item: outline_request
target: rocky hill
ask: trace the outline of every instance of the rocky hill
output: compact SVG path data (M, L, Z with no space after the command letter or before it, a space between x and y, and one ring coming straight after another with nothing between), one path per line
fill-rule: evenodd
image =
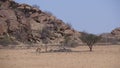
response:
M111 34L113 35L118 39L120 39L120 27L117 28L113 30L112 30Z
M104 42L115 43L116 43L120 42L120 27L118 28L117 28L111 31L111 33L105 33L101 34L101 36L104 41Z
M4 39L5 36L10 37L10 39L23 43L29 43L27 42L33 43L37 43L41 44L46 43L55 44L59 44L63 41L64 41L66 36L69 36L70 40L74 40L75 41L80 42L80 39L78 37L80 36L80 32L74 30L70 25L63 22L62 20L58 19L54 16L48 12L44 12L38 8L36 7L31 6L26 4L21 4L14 2L16 1L10 0L0 0L0 39Z

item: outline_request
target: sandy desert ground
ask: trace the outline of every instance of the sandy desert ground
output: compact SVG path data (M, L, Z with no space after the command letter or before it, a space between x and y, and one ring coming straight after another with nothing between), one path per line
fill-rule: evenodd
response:
M34 49L26 49L28 50L20 49L0 49L0 68L120 68L120 45L113 45L109 46L110 45L106 46L95 46L93 50L95 51L91 52L87 51L89 50L87 46L81 46L74 49L72 49L76 52L62 53L46 53L36 54Z

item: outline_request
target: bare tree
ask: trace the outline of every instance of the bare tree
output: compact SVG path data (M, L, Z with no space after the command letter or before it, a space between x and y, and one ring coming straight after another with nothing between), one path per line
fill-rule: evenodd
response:
M41 32L41 37L42 41L45 45L44 44L45 48L45 52L47 52L48 46L47 44L50 42L49 38L51 35L49 28L47 26L43 28Z
M92 50L93 45L99 41L101 37L99 36L93 35L95 34L90 34L83 32L80 38L82 42L87 44L91 52Z

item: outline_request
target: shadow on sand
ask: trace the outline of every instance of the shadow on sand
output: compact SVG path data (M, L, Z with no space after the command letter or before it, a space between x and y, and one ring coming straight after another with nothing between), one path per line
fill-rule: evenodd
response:
M90 53L91 51L87 50L82 50L84 51L66 51L62 52L60 51L51 52L49 51L45 52L43 51L39 53L88 53L86 52ZM94 51L92 51L92 52L93 52Z

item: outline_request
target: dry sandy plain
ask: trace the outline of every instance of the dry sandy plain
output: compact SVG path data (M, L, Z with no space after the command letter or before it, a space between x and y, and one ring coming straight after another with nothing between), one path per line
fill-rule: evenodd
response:
M107 45L109 46L94 46L93 50L95 51L91 52L87 51L89 50L87 46L81 46L74 49L73 50L77 52L61 53L45 53L37 54L35 53L35 49L26 49L28 50L21 49L0 49L0 68L120 68L120 45L109 45L111 46Z

